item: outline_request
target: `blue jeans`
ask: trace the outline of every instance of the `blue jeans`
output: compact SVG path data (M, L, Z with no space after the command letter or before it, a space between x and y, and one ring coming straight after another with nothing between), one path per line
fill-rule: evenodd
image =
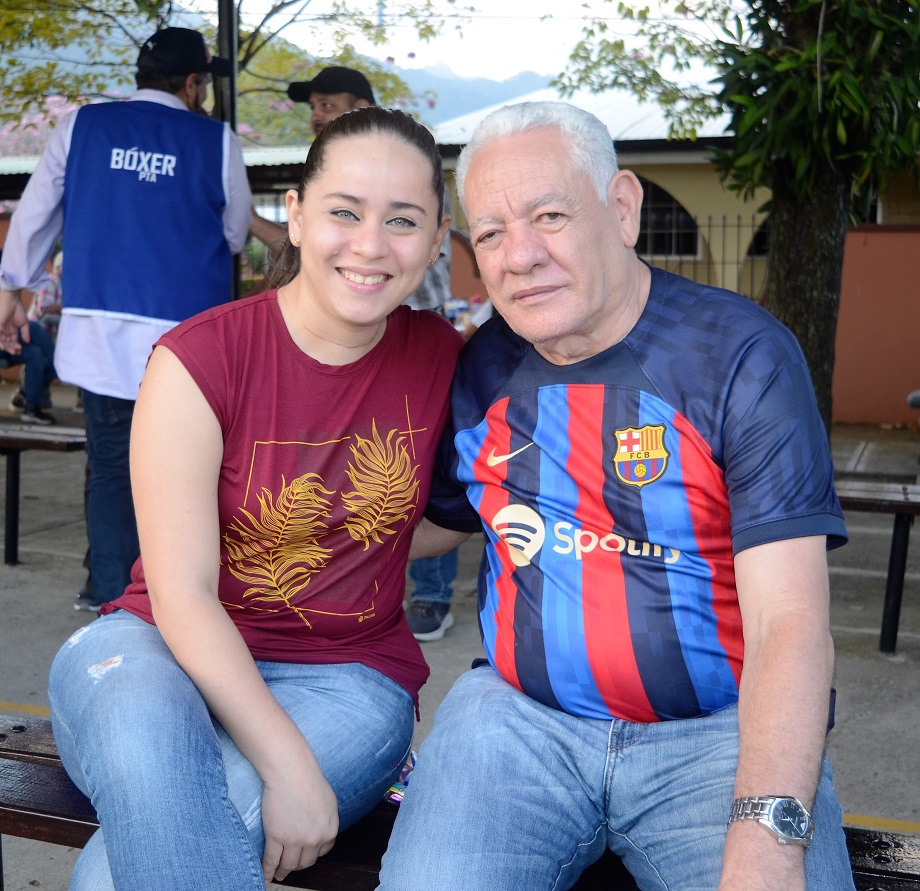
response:
M702 718L646 724L578 718L543 706L506 683L489 666L470 671L459 678L437 712L431 733L423 743L382 866L379 889L386 891L478 891L490 887L506 891L557 891L571 887L583 870L609 848L619 855L643 891L712 891L718 885L737 760L737 707ZM808 891L843 891L854 887L830 766L826 758L814 809L816 831L805 859Z
M90 476L86 506L87 530L91 561L90 572L93 580L95 596L99 603L109 602L121 596L130 580L131 568L140 553L130 480L129 459L130 432L135 402L84 391L84 407L87 437L87 458Z
M415 560L409 564L409 574L414 586L411 600L422 600L450 604L452 597L452 585L456 577L458 568L458 548L443 555Z
M265 891L260 861L264 844L261 816L262 780L210 714L198 690L176 662L156 628L122 610L78 630L60 650L51 668L49 694L54 734L63 763L76 785L93 801L102 825L81 854L71 880L70 891L203 891ZM341 827L349 826L375 806L398 774L410 747L415 717L411 694L379 672L359 664L313 666L260 662L256 663L275 697L302 731L336 795Z
M43 393L57 377L54 365L54 343L42 326L37 322L29 322L30 343L23 342L20 334L21 353L14 355L1 350L0 352L10 366L24 365L24 383L23 387L27 406L32 410L41 407Z

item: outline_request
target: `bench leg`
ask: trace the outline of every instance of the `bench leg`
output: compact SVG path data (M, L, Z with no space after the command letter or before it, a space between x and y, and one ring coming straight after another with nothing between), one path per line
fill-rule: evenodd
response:
M895 514L884 603L879 649L882 653L895 653L908 550L910 530L914 516L907 514Z
M6 451L6 488L4 562L8 565L16 565L18 560L19 511L20 493L20 452L16 450Z

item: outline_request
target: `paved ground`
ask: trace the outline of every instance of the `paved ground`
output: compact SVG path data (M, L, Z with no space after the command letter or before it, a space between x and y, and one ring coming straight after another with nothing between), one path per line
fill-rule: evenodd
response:
M915 733L920 723L920 546L915 542L909 559L897 654L885 657L877 649L892 519L865 513L847 516L851 544L831 554L832 622L837 651L838 722L829 742L839 792L849 823L872 826L894 825L901 830L920 832L920 752ZM46 679L51 660L62 642L92 617L72 610L72 602L86 575L81 565L86 544L82 507L84 455L31 452L22 456L20 565L0 567L0 701L0 711L46 714ZM416 736L420 742L428 731L434 710L456 676L481 652L475 614L476 543L463 547L454 606L456 624L442 641L423 645L433 676L422 692L422 720ZM919 473L920 435L916 430L886 430L856 426L835 428L831 439L837 472L882 473L914 477ZM3 840L5 891L64 891L77 851L9 837ZM62 386L54 391L55 410L62 425L82 426L82 416L73 411L74 392ZM0 422L17 418L7 408L13 387L4 383L0 387Z

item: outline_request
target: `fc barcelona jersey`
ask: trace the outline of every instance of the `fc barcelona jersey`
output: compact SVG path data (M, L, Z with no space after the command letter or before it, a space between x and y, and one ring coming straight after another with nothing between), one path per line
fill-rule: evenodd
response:
M744 651L732 556L738 551L770 541L825 534L831 547L844 543L847 534L833 486L833 467L807 368L794 337L768 313L742 297L653 269L649 301L640 319L623 342L572 366L551 365L497 316L480 329L461 355L452 395L453 426L445 439L442 474L426 513L433 522L451 528L485 531L486 541L479 583L479 618L486 655L498 673L533 699L578 716L647 722L705 715L736 702Z

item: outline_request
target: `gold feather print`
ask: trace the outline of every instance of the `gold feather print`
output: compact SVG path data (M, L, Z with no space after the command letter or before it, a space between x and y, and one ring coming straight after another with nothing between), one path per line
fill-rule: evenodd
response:
M224 538L230 572L250 587L242 595L256 603L283 604L294 611L308 627L313 628L303 611L292 603L293 598L308 585L312 576L324 567L332 551L317 544L317 539L329 527L318 518L329 513L331 503L324 496L334 494L322 485L318 474L308 473L287 484L282 476L282 490L276 499L266 487L258 497L260 514L258 519L245 509L240 509L243 516L230 524Z
M384 443L373 421L371 440L356 436L357 444L350 446L353 458L346 472L355 490L343 495L343 502L350 515L344 526L354 541L363 542L365 551L369 548L371 540L381 544L383 535L392 535L396 533L395 525L411 516L419 483L416 477L416 472L401 436L393 443L397 430L391 430Z

